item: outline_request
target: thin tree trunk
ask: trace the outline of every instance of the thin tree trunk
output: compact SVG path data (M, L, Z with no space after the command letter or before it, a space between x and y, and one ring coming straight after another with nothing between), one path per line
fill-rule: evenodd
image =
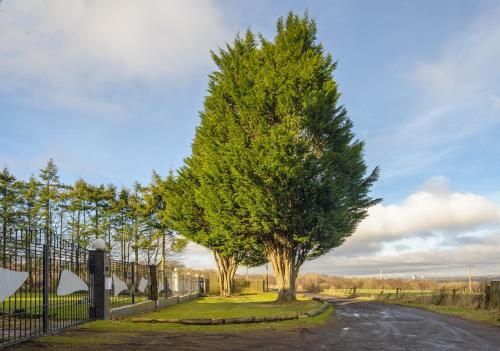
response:
M234 276L238 267L239 263L234 257L228 256L224 256L214 250L213 253L217 266L219 279L220 295L224 297L231 296L232 292Z
M62 210L61 209L60 216L60 234L61 238L63 234L63 218L64 214Z
M111 249L111 239L112 235L111 222L111 216L109 216L108 219L108 245L110 251Z
M99 224L98 209L98 205L96 201L95 206L95 228L96 232L95 233L95 239L97 240L99 237Z
M33 285L33 278L32 265L31 250L32 234L32 230L31 207L28 206L27 214L28 224L27 238L26 247L26 255L27 269L29 273L29 286L32 287ZM5 241L4 244L5 246Z
M166 234L167 233L163 232L162 241L162 268L163 272L165 272L165 268L166 252Z

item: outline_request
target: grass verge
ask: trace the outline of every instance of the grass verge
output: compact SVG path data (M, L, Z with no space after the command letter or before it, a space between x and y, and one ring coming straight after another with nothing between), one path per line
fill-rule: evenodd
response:
M392 303L404 306L414 307L424 309L430 311L458 317L471 320L479 321L495 325L500 327L500 311L493 309L486 310L480 309L476 309L458 306L447 306L428 304L423 304L417 303L410 301L403 301L387 300L386 302Z
M102 330L120 332L127 332L131 331L138 332L184 332L188 333L193 332L218 333L234 333L259 330L284 330L302 328L308 328L318 326L324 324L334 310L331 305L325 312L316 317L274 322L220 325L186 325L174 323L135 323L126 320L120 321L97 321L83 325L79 328L86 330Z
M199 332L215 334L220 333L234 333L264 330L288 330L308 328L322 325L327 321L335 308L331 305L323 313L315 317L275 322L221 325L186 325L174 323L135 323L131 320L138 316L116 321L111 320L90 322L74 329L65 331L60 335L54 335L37 338L34 342L35 347L50 347L56 350L70 350L89 345L94 345L99 349L111 349L142 337L147 333L195 333ZM277 294L267 293L266 294L244 295L229 298L209 297L194 300L165 308L157 312L145 313L139 316L146 318L227 318L251 316L284 315L294 314L311 310L320 307L322 302L314 301L307 297L300 297L298 302L287 304L278 304L274 302Z
M86 350L89 345L99 350L114 349L119 349L124 344L128 344L131 342L139 342L145 337L149 338L154 337L154 333L208 333L212 334L223 333L238 333L243 332L269 330L273 331L300 329L313 327L322 325L327 321L334 310L334 308L331 304L326 311L316 317L268 323L242 324L202 326L194 325L170 324L140 323L134 323L126 320L118 321L98 321L82 325L76 330L65 330L63 335L56 335L37 338L34 342L26 344L26 348L20 347L21 350L28 350L37 349L42 347L57 350L80 350L83 346Z
M316 301L306 297L299 297L299 301L287 304L278 304L275 302L277 295L273 293L265 293L261 294L252 294L229 297L204 297L196 299L192 301L171 306L158 311L146 313L127 318L130 321L135 318L177 318L181 319L200 318L228 318L249 317L254 316L258 317L280 315L295 315L299 312L306 312L321 306L321 302Z
M123 341L118 338L110 338L109 336L105 336L100 337L95 335L90 338L88 336L84 337L75 336L59 335L51 335L37 338L36 341L41 344L51 346L70 346L97 345L101 346L106 345L119 345Z
M300 297L298 302L287 304L275 304L276 294L272 293L264 293L265 294L244 295L227 298L215 297L206 297L168 307L156 312L145 313L116 321L98 321L82 325L80 329L93 330L136 331L207 332L213 333L226 332L237 332L251 330L274 329L288 329L310 327L319 325L325 322L333 310L332 305L323 313L316 317L276 322L222 325L186 325L175 323L135 323L131 321L135 318L178 318L182 319L197 318L231 318L257 316L291 315L312 310L321 306L321 302L315 301L307 297Z
M432 293L430 290L406 290L386 289L368 289L360 288L355 290L357 294L353 295L353 289L329 289L322 292L321 295L327 296L342 297L354 297L358 298L360 297L369 299L386 298L392 298L398 296L421 296L428 295Z

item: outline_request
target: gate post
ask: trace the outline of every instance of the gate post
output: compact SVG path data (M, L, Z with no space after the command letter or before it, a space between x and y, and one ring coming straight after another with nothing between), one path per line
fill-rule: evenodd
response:
M103 250L93 250L94 262L93 294L95 310L95 319L109 319L110 315L110 309L109 304L110 296L110 292L112 285L112 281L110 275L110 259L108 254Z

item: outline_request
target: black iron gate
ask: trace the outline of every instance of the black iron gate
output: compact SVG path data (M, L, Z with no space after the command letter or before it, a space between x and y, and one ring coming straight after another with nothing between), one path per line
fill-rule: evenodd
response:
M29 231L13 230L2 234L0 238L0 262L1 336L0 347L21 341L95 319L94 309L92 275L92 252L60 237L55 235L48 235L43 231Z

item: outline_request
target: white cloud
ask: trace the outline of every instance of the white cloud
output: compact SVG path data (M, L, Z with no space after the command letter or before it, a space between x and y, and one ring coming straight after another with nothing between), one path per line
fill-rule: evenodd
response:
M385 243L416 237L433 235L437 232L442 233L446 231L448 235L486 226L500 226L500 206L485 197L470 193L451 192L447 187L446 179L439 177L431 180L418 190L406 198L401 204L377 205L369 209L368 217L360 223L356 231L342 246L335 250L335 254L352 256L369 253L375 254L383 249Z
M500 209L491 201L481 196L468 193L453 193L439 189L431 189L427 190L423 189L411 195L400 205L387 205L379 204L369 210L369 216L360 225L356 234L363 237L398 237L432 230L464 228L489 223L500 223Z
M205 68L210 64L209 50L215 48L228 38L228 32L222 13L213 1L176 0L153 0L145 1L123 0L29 0L25 1L5 0L0 5L0 76L4 83L2 88L8 90L23 89L54 90L58 92L74 89L87 92L123 81L178 79L189 76L201 67Z

